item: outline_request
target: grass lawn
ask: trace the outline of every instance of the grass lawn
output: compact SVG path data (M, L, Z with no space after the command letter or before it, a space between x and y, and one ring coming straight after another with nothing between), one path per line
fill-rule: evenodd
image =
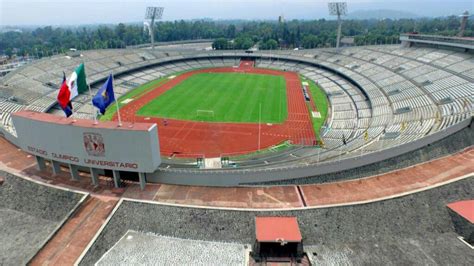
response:
M326 120L328 113L328 100L326 94L320 87L315 84L315 82L302 76L300 80L308 82L311 95L312 98L315 103L316 108L321 115L321 118L315 118L311 116L314 130L316 134L318 140L320 140L320 136L321 128L324 124ZM309 112L312 112L310 107L308 104Z
M199 73L190 77L150 102L137 112L138 115L186 120L217 122L240 122L259 123L259 109L261 103L261 122L266 123L283 123L287 117L286 83L283 76L236 73Z

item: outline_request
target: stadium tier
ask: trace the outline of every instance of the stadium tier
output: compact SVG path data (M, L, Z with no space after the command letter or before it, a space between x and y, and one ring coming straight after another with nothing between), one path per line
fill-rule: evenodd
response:
M149 182L187 183L175 177L202 175L230 176L229 180L217 185L230 185L305 177L345 170L403 154L446 137L471 124L474 99L474 55L469 53L430 48L391 46L387 45L355 47L342 49L322 49L291 51L258 51L251 53L228 51L161 50L137 49L83 51L80 57L56 56L40 60L20 68L3 77L0 84L0 127L9 139L15 139L16 135L10 115L21 110L28 110L63 115L55 99L61 82L63 70L70 74L79 63L84 63L94 95L109 73L114 73L117 98L141 85L154 80L197 69L224 67L238 67L242 59L255 61L255 68L273 69L297 73L314 82L326 93L329 101L328 117L321 131L319 148L306 145L297 145L277 152L252 154L248 156L232 158L235 167L227 169L196 169L195 158L174 158L165 155L157 174L146 177ZM90 97L88 93L74 99L75 118L93 119L95 110L90 101ZM202 184L214 184L214 179L201 179ZM344 161L350 162L342 167L334 167ZM255 180L242 177L248 174L254 176ZM265 176L269 171L273 177Z
M1 230L2 246L0 249L1 261L3 265L27 264L35 255L55 233L57 229L66 221L73 212L77 210L79 205L86 201L87 196L86 193L74 192L64 189L59 189L47 186L37 186L38 184L18 177L0 170L0 176L5 176L5 183L0 185L0 206L1 226L9 230Z

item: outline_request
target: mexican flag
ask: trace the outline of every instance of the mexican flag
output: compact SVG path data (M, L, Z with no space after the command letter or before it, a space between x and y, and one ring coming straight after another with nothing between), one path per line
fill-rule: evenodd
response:
M77 95L86 91L87 91L88 86L86 81L86 77L84 64L80 64L71 75L68 82L68 86L70 90L70 100L74 99Z
M72 104L70 98L70 91L68 87L66 77L64 71L63 73L63 81L58 94L57 99L58 102L60 106L65 113L66 117L68 117L72 115Z

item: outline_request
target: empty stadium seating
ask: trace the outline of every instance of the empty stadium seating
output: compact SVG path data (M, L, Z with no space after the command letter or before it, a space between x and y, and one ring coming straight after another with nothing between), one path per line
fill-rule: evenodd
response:
M329 116L322 134L325 146L321 149L297 147L276 155L256 156L256 160L239 162L241 166L253 167L275 163L293 165L305 165L357 156L411 142L452 126L472 116L474 97L474 63L473 54L429 48L405 48L397 45L349 47L340 51L333 49L322 49L291 51L286 50L254 53L257 67L296 71L316 82L327 93L331 106ZM110 73L114 73L117 96L123 95L137 86L158 78L180 72L200 68L234 66L239 64L240 57L249 56L241 52L225 51L172 51L141 49L126 49L122 50L98 50L82 52L82 57L72 58L60 56L42 59L13 71L0 80L0 127L14 134L10 114L23 109L62 114L55 101L56 93L62 78L62 72L70 73L78 65L84 61L93 94L99 88L103 79ZM75 117L92 118L94 111L87 95L81 95L74 100ZM165 167L182 167L170 163ZM343 135L346 141L343 145Z

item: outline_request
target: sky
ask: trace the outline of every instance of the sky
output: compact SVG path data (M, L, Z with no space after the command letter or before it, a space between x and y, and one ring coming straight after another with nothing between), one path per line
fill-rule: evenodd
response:
M167 0L157 1L135 0L101 0L97 1L87 0L0 0L0 26L11 25L73 25L102 23L139 22L143 20L146 6L163 6L165 10L163 16L164 20L209 18L216 19L277 19L282 13L286 19L311 19L328 18L327 0ZM474 11L474 0L347 0L349 12L359 10L389 9L409 12L424 16L442 16L458 14L465 10L469 10L472 15Z

